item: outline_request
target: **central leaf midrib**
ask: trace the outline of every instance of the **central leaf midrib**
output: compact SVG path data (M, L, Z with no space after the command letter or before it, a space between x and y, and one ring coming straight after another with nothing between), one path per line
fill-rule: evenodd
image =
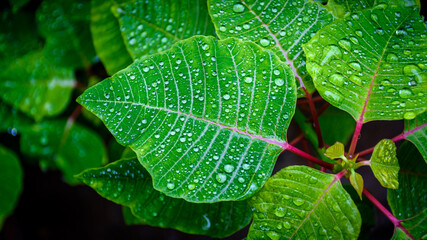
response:
M235 127L232 127L228 126L199 117L190 114L177 111L160 107L156 107L147 105L140 103L125 101L118 102L109 100L86 99L85 101L88 102L93 101L91 102L113 103L127 104L141 106L146 108L159 110L164 111L170 113L174 113L179 115L183 115L199 120L207 122L209 124L215 125L221 128L224 128L250 137L254 139L258 139L268 143L276 145L283 149L287 148L286 147L286 142L279 141L271 139L266 138L260 135L256 135L240 130Z

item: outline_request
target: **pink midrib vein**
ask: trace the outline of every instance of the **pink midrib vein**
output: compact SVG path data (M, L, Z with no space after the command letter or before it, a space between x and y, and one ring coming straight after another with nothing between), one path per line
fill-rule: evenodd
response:
M254 139L258 139L268 143L276 145L283 149L286 149L288 145L286 142L276 141L278 140L269 139L259 135L255 135L238 129L235 127L231 127L215 122L202 118L186 113L158 107L154 107L142 104L141 103L129 102L128 102L123 101L119 103L125 104L136 105L148 108L155 109L167 112L185 116L193 118L202 121L206 122L213 125L239 133L250 137ZM84 101L101 102L116 102L114 101L100 100L92 99L87 99Z
M294 65L292 61L289 58L285 50L279 42L279 41L274 33L269 29L268 25L264 23L260 17L253 11L245 1L242 1L242 4L246 6L249 10L260 22L264 28L268 31L269 35L273 38L276 43L276 45L280 50L285 58L287 62L290 66L295 76L298 80L300 83L300 87L304 89L305 90L306 89L301 77L298 75L297 70Z

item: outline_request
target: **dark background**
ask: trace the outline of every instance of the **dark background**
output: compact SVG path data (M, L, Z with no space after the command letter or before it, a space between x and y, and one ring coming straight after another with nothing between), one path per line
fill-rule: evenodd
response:
M171 229L146 226L125 226L120 206L101 197L93 190L86 186L70 186L64 182L60 172L56 171L42 172L37 164L33 164L20 154L21 163L24 171L24 185L22 194L13 214L6 219L0 234L0 239L10 240L29 239L74 239L166 239L170 240L197 239L213 239L205 236L190 235ZM363 126L358 146L357 151L371 147L384 138L392 138L403 131L403 121L377 121L367 123ZM370 235L370 239L390 239L393 233L394 228L391 222L378 210L374 209L376 217L376 227L365 229ZM375 197L388 207L386 199L386 189L381 186L367 167L362 167L359 172L364 176L365 186ZM306 164L306 161L289 152L285 152L279 158L276 165L275 171L287 166L295 164ZM19 135L15 137L4 132L0 137L0 144L12 149L19 154ZM242 239L247 235L248 227L227 238L225 239ZM299 132L297 125L292 123L288 136L288 140L295 138ZM76 105L72 105L64 115L67 118ZM100 131L107 137L106 129L101 127ZM424 7L421 13L425 16L426 8ZM84 118L80 116L78 120L85 122ZM32 2L29 7L37 7ZM5 5L4 1L0 6Z

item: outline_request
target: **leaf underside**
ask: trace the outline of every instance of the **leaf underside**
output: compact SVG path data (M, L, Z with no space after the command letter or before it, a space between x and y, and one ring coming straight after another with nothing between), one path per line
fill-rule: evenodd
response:
M382 139L375 147L371 159L371 168L375 176L379 181L381 185L387 188L397 189L399 186L398 178L399 168L400 170L398 160L396 156L396 147L393 141L388 139Z
M211 37L198 36L179 42L167 51L138 60L126 69L86 91L77 101L101 118L120 144L129 146L138 154L138 158L151 175L156 189L170 196L182 198L195 202L210 202L229 200L245 199L259 189L270 175L276 159L284 147L287 129L294 112L296 102L296 91L292 73L288 66L280 61L272 52L264 50L252 43L231 39L218 41Z
M339 180L334 177L334 175L323 173L317 170L304 166L292 166L281 170L271 178L267 182L262 190L257 193L249 202L254 209L254 218L248 235L248 239L357 239L361 225L361 218L356 206L349 195L342 186Z
M270 49L276 53L283 61L289 63L293 68L297 77L297 85L302 86L298 80L303 82L307 91L311 93L315 90L312 80L306 69L305 64L306 59L301 45L309 41L314 33L332 21L333 17L321 4L315 3L309 0L299 1L288 1L284 0L274 1L261 1L245 0L234 1L208 0L208 7L218 35L222 39L230 37L235 37L244 40L251 41L265 48Z
M133 59L160 52L169 48L177 41L185 39L195 35L214 35L214 27L209 16L207 6L205 0L151 0L149 1L140 1L130 2L118 5L112 10L118 19L124 42L129 52Z
M410 132L408 131L412 132L405 137L405 138L410 141L417 147L424 159L427 164L427 112L424 112L416 117L415 119L411 120L405 120L405 132Z
M417 150L415 146L409 142L405 142L399 149L397 157L401 166L401 171L399 174L399 189L389 189L387 193L387 200L395 217L402 220L402 224L415 239L423 239L427 237L427 166L421 155ZM405 236L400 233L401 236Z
M307 55L307 69L312 76L315 85L322 97L333 105L349 113L356 119L362 122L366 122L374 120L386 120L411 119L426 110L427 94L426 90L427 78L427 41L426 26L415 8L400 8L384 6L354 13L334 22L321 30L303 47Z
M251 211L247 201L229 202L231 201L209 204L200 204L188 202L182 199L171 198L153 189L151 178L147 171L140 164L134 153L125 156L121 159L102 168L86 170L78 177L95 190L102 196L116 203L121 204L130 209L131 213L124 211L126 221L130 224L147 224L167 228L173 228L187 233L208 235L214 237L226 237L239 230L248 224L251 218Z

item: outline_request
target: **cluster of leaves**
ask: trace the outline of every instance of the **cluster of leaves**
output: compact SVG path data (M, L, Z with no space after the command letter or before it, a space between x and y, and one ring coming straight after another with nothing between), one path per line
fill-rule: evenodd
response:
M28 3L10 0L14 10L4 11L1 44L5 54L1 55L1 109L2 129L20 135L22 154L38 158L42 168L60 168L69 183L84 182L104 197L122 205L126 223L174 228L184 232L219 237L229 236L251 223L247 239L357 239L363 222L358 208L363 208L362 193L395 224L395 239L426 238L427 194L427 141L426 137L427 115L427 32L418 1L359 1L331 0L327 1L299 0L294 1L142 0L42 1L34 16L18 9ZM86 110L83 115L96 124L93 114L102 121L118 143L127 148L119 160L99 168L106 160L104 144L94 132L75 121L79 106L68 119L60 120L70 101L73 89L84 92L77 100ZM356 153L356 146L363 123L376 120L400 120L405 119L405 132L392 139L382 139L374 148ZM356 170L369 165L375 176L388 191L388 199L393 215L364 189L363 178ZM323 167L289 166L271 176L278 156L285 151L291 151ZM313 145L316 157L300 150L287 140L287 131L292 119L298 124L305 139ZM86 85L98 82L90 67L99 59L111 76L86 89ZM332 106L318 118L312 95L315 91ZM360 200L341 184L343 176L349 179ZM304 101L309 104L310 119L296 105ZM1 148L4 159L18 160L9 150ZM396 156L395 141L410 140L400 147ZM80 69L86 74L78 82L75 75ZM20 167L11 167L5 177L21 176L9 173ZM20 190L18 186L10 195L15 200ZM351 137L348 152L344 148ZM369 161L362 158L372 153ZM6 216L13 206L7 206Z

